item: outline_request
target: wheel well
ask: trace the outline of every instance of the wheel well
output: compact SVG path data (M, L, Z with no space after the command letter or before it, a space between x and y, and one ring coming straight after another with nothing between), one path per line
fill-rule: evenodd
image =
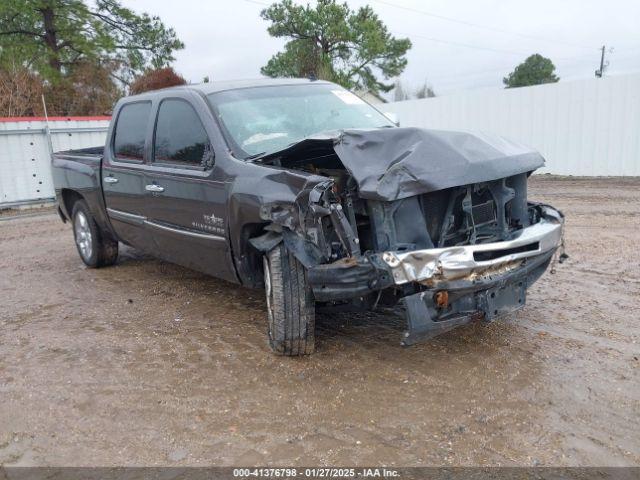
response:
M74 204L79 200L83 200L83 196L76 191L69 189L62 189L61 193L62 199L67 216L71 220Z
M258 287L263 284L263 277L262 260L263 252L259 251L250 244L249 239L257 237L265 233L265 228L268 224L262 223L244 224L241 230L241 251L239 256L241 260L240 273L242 283L249 286Z

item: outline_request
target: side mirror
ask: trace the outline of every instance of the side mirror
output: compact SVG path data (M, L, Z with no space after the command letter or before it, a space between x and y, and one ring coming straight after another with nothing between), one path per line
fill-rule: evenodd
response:
M400 125L399 119L397 114L392 112L384 112L385 117L386 117L397 126L399 127Z

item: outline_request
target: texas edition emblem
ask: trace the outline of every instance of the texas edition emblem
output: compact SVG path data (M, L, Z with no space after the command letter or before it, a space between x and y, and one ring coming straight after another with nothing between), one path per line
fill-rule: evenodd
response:
M192 226L195 228L223 236L225 235L224 220L220 217L216 217L213 213L209 215L203 214L203 222L192 222Z

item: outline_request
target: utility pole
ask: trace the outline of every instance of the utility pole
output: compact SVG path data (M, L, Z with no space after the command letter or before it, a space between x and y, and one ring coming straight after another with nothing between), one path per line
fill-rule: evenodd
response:
M605 46L603 45L601 49L601 54L600 67L599 69L595 71L595 76L598 78L602 78L604 74L604 71L608 63L605 66Z

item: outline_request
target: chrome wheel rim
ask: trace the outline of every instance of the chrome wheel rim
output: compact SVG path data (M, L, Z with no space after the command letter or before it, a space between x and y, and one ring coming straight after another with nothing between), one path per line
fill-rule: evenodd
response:
M75 240L78 248L83 258L86 260L90 259L92 252L92 236L87 217L83 212L78 212L75 219L74 230L75 228Z

